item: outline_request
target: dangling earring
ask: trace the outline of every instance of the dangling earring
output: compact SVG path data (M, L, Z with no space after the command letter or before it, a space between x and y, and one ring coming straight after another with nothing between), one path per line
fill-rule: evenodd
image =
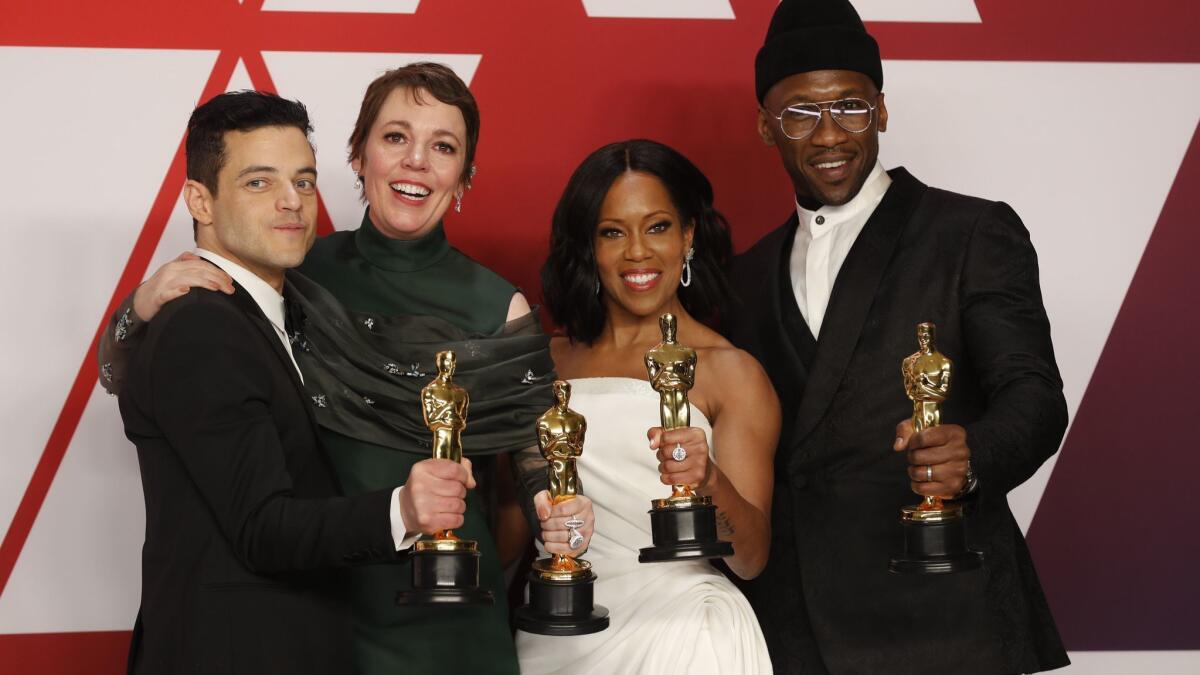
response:
M455 209L456 213L461 213L462 209L462 196L456 196L456 200Z
M689 287L692 282L692 271L690 263L694 256L694 247L689 247L689 249L685 256L685 260L681 274L680 285L684 287Z
M595 282L595 293L596 295L600 295L601 291L601 285L599 279L597 278Z
M363 186L362 177L361 175L356 174L356 180L353 185L354 190L361 190Z

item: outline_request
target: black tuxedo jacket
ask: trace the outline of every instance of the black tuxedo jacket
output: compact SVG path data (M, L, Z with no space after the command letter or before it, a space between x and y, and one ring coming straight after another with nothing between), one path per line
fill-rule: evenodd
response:
M765 572L745 588L759 616L778 673L1029 673L1067 664L1067 660L1020 531L1007 504L1007 492L1027 479L1060 445L1067 417L1038 280L1037 256L1017 215L1008 206L926 187L903 169L895 169L892 185L858 237L837 276L818 341L801 317L791 289L788 267L796 215L734 261L735 299L725 316L729 339L761 360L780 396L784 421L777 455L771 555ZM941 420L965 426L980 489L966 504L969 545L984 554L984 568L975 572L920 576L890 574L888 557L901 550L900 507L919 501L910 489L905 454L892 451L895 426L913 413L900 374L901 359L917 350L915 325L925 320L937 324L937 348L955 362L954 380Z
M129 672L153 674L326 674L352 672L349 616L343 607L334 566L395 555L389 522L390 490L343 498L318 443L310 405L294 367L272 327L246 291L239 286L233 296L197 289L164 307L149 327L144 341L132 358L119 404L127 435L137 446L146 506L141 607L130 653Z

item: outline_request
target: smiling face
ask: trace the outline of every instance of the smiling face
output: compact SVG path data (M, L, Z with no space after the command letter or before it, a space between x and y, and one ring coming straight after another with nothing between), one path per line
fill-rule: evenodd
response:
M618 308L636 316L658 316L664 307L677 305L676 295L686 252L691 245L694 232L691 223L683 223L663 183L654 175L628 170L615 180L603 201L594 239L596 262L605 304L610 316Z
M305 133L298 128L270 126L247 132L231 131L224 134L224 162L217 176L216 197L200 182L190 179L185 186L185 201L197 224L197 245L237 263L278 288L282 287L283 270L299 265L314 241L317 205L315 157Z
M457 107L440 102L429 93L422 91L420 103L409 88L401 87L393 90L383 104L369 132L361 157L352 161L352 169L362 177L371 221L386 236L398 239L416 239L426 234L435 227L457 196L461 196L464 186L462 180L465 158L466 125L462 113Z
M777 82L768 92L762 107L771 112L771 117L759 111L758 127L760 135L766 144L777 147L785 168L791 177L796 195L801 202L814 202L821 205L841 205L851 200L859 191L876 162L878 154L878 133L887 130L887 112L882 95L868 76L858 72L839 70L822 70L795 74ZM778 120L772 116L789 106L800 103L817 103L837 100L848 97L861 98L877 106L871 126L861 133L847 132L833 121L827 111L823 113L816 129L807 137L797 140L787 138L783 133Z

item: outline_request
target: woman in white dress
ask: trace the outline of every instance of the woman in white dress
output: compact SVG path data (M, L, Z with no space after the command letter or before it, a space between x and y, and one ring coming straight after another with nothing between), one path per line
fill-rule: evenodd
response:
M610 609L610 628L586 636L552 637L518 632L517 645L522 673L769 673L771 668L763 636L751 607L733 584L706 560L639 564L638 550L651 544L649 501L669 496L671 484L687 484L714 500L720 537L733 543L735 553L723 561L739 577L749 579L760 573L767 559L774 456L780 421L777 397L759 363L698 320L711 317L727 290L722 270L732 248L724 219L712 207L712 185L694 165L676 151L652 141L630 141L607 146L590 155L572 176L554 214L550 256L542 271L546 305L566 334L550 344L559 377L572 381L571 407L586 416L589 428L579 467L583 491L593 500L595 531L586 555L596 573L595 602ZM678 317L678 342L699 352L695 386L690 392L692 427L665 431L659 425L659 395L650 387L644 361L646 351L661 341L659 317L669 311ZM677 444L687 451L681 462L670 456Z

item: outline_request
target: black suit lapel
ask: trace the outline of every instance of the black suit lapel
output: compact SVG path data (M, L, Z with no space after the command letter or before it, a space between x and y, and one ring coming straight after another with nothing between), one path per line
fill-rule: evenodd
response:
M817 344L816 358L797 413L795 443L799 445L824 415L841 381L858 342L865 321L875 299L877 288L900 237L926 188L901 167L890 172L893 183L855 241L835 280Z
M235 289L233 300L247 315L254 326L263 336L272 351L286 370L297 391L302 400L303 406L315 434L317 429L317 425L311 402L298 373L296 366L287 352L274 328L259 306L245 289L235 281L234 285Z
M798 399L808 372L805 362L787 327L785 308L789 302L794 306L796 301L792 295L785 297L783 291L791 286L788 274L788 264L792 244L798 224L798 217L794 211L786 223L769 236L772 240L765 249L771 252L771 258L765 261L767 281L763 289L765 311L756 312L758 319L757 332L761 336L764 367L771 373L785 405L790 393Z

